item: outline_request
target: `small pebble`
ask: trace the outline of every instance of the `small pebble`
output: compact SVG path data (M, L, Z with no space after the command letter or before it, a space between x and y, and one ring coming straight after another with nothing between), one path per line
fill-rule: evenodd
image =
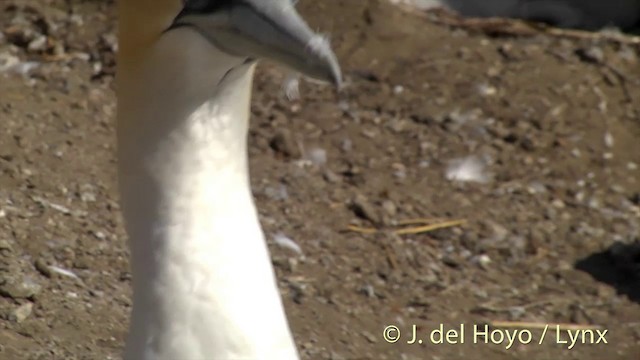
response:
M0 295L9 297L13 299L17 299L30 298L37 294L42 290L42 286L27 276L22 277L6 277L0 281Z
M22 305L21 305L12 311L9 315L9 320L13 322L20 323L21 323L27 319L32 312L33 307L33 303L29 302L26 303Z

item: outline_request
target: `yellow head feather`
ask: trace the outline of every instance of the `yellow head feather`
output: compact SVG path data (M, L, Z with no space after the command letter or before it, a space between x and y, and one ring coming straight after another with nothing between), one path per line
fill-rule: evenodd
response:
M167 29L182 7L181 0L119 0L118 5L119 39L119 58L126 60L131 57L135 58L137 53L143 52L147 49L161 36L162 32Z

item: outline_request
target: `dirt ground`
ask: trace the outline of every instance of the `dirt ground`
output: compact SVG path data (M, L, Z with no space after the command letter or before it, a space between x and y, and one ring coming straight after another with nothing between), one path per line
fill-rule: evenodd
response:
M304 359L640 359L640 253L638 244L640 231L640 48L630 40L569 37L545 34L512 36L442 24L441 16L406 11L383 0L300 1L299 7L315 28L328 32L343 66L348 85L340 95L327 88L303 82L301 101L288 101L281 91L284 72L267 64L257 74L249 140L253 188L297 344ZM117 359L122 347L131 304L127 246L116 194L113 75L115 20L113 4L93 1L5 0L0 3L0 359ZM413 234L394 233L407 219L467 220L458 226ZM564 324L557 339L556 323L579 325L605 332L606 343L584 331L572 350ZM465 328L464 343L434 344L428 334L442 324L444 330ZM474 324L481 330L490 323L496 344L474 336ZM382 335L390 324L400 330L400 340L390 344ZM520 334L522 343L499 342L503 329ZM273 240L285 236L299 245L301 254ZM519 328L503 328L497 321L532 323ZM414 323L424 343L409 344ZM381 230L374 234L348 230L350 225ZM551 326L543 339L544 324Z

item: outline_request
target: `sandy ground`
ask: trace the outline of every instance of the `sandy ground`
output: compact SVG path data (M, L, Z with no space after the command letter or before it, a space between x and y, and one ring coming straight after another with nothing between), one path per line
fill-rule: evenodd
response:
M640 131L638 46L625 40L573 39L560 36L489 36L485 32L441 25L438 16L404 11L383 0L302 1L299 5L314 27L329 33L345 71L348 87L338 96L328 88L303 83L301 101L289 102L280 92L283 72L266 64L258 72L253 102L250 141L252 184L296 340L304 359L640 359L640 252L637 245L640 226ZM113 65L115 20L113 4L93 1L5 1L0 4L0 309L0 359L118 359L131 305L127 246L118 207L115 183ZM416 219L465 219L463 225L417 234L395 234L405 220ZM434 344L428 335L437 328L460 330L462 323L465 342ZM555 323L577 324L606 333L604 343L595 330L583 332L572 350L565 327L557 334ZM533 323L517 331L521 338L510 346L498 321ZM302 255L272 241L275 234L283 234L300 246ZM382 336L386 326L397 326L401 339L391 344ZM495 342L473 334L474 326L482 330L489 323ZM347 230L350 225L381 230L371 234ZM424 341L410 345L413 324ZM542 338L544 324L551 326Z

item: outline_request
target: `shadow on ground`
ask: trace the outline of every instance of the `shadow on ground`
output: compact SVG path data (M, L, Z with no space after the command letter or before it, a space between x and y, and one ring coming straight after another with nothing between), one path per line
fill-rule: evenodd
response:
M640 303L640 240L634 243L628 244L616 243L604 251L593 254L583 259L579 260L576 264L576 269L583 271L589 274L596 280L614 287L620 295L624 295L636 303Z

